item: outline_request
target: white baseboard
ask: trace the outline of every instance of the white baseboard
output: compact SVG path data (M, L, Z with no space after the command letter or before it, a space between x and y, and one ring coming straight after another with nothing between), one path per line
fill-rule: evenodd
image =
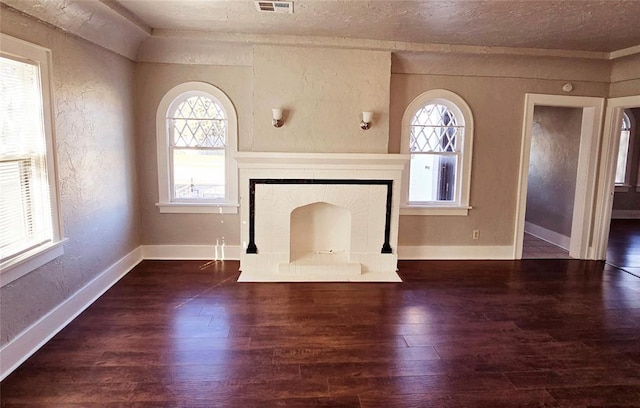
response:
M613 209L611 218L614 219L640 219L640 210L614 210Z
M525 232L530 234L536 237L560 247L568 251L570 247L571 238L556 232L535 224L529 222L525 222Z
M458 260L469 259L513 259L514 248L510 246L399 246L398 252L399 259L454 259ZM154 260L213 260L215 256L215 245L142 245L143 259ZM225 260L239 260L243 247L236 245L225 246ZM219 247L219 257L222 255Z
M514 259L514 250L513 246L398 246L398 256L399 260L478 260L482 259L493 260L509 260Z
M112 265L66 300L21 333L0 349L0 380L2 380L89 306L142 260L142 248L138 247Z
M153 260L214 260L216 254L215 245L142 245L143 258ZM229 260L240 260L241 246L237 245L233 246L224 246L224 259ZM222 249L218 246L218 259L222 259Z

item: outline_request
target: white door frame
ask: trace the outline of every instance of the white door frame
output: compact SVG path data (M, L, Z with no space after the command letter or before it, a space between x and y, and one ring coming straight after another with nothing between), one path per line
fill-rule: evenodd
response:
M535 106L544 106L579 108L583 110L576 184L569 254L572 258L587 259L589 255L589 241L593 216L600 130L601 130L605 99L601 98L558 95L532 94L527 93L525 97L525 112L523 127L518 187L519 192L516 209L516 226L514 236L514 259L522 259L529 169L533 119L534 110Z
M614 182L617 164L621 123L624 109L640 107L640 95L631 96L608 99L603 135L597 190L593 242L593 259L604 260L606 256L612 211L615 186Z

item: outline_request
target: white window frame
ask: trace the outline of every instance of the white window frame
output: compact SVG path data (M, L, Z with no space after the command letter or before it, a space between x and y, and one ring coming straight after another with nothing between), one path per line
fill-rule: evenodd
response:
M628 110L623 111L621 126L620 127L620 133L622 130L622 126L625 114L629 121L630 125L630 129L629 140L627 148L627 160L624 179L624 182L620 183L615 183L614 192L628 192L631 188L631 183L630 185L631 178L633 155L634 142L636 130L636 124L634 115ZM620 155L621 151L619 149L616 158ZM639 172L640 175L640 169Z
M51 67L52 63L51 51L46 48L0 33L0 55L14 59L28 61L39 66L42 97L43 124L46 146L46 157L47 179L49 187L49 197L51 209L52 239L24 252L9 257L5 260L0 262L0 286L3 286L25 275L62 255L64 251L63 245L66 240L62 238L62 227L59 209L59 198L57 184L57 170L55 152L55 141L53 117L53 104Z
M416 113L427 104L438 104L446 106L456 117L458 121L464 123L464 131L460 157L457 166L455 199L451 202L437 202L423 203L409 202L410 162L405 166L403 178L402 192L401 215L447 215L466 216L471 207L469 203L471 172L473 137L473 116L470 108L464 99L451 91L443 89L435 89L424 92L413 100L406 109L402 119L401 142L401 153L410 155L411 122Z
M237 151L238 127L236 110L228 96L220 89L208 83L196 81L189 81L176 86L167 92L160 102L157 111L156 120L158 183L159 201L156 205L162 213L238 213L238 173L235 155ZM187 200L183 199L172 201L171 186L171 171L169 139L170 132L168 128L167 116L175 101L184 99L184 95L195 94L206 94L221 105L227 116L227 133L225 143L225 199L217 201Z

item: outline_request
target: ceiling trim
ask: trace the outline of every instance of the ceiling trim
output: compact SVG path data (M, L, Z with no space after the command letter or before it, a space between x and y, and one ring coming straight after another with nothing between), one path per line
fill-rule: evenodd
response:
M74 36L81 38L133 61L143 40L149 37L152 30L139 21L137 23L135 17L123 10L121 6L111 0L89 1L47 0L0 0L0 6L28 16L36 21L43 22Z
M226 33L163 29L153 29L152 37L191 39L216 43L237 43L247 45L269 45L319 47L373 50L391 52L397 52L401 51L410 52L446 53L467 54L500 55L515 55L549 57L572 58L607 60L611 59L611 53L603 52L545 49L502 47L476 46L445 44L430 44L406 42L334 37L275 35L263 35L236 33Z
M152 35L152 28L136 15L121 5L121 4L114 0L98 0L105 5L118 14L126 19L136 27L138 28L148 35Z
M635 46L634 46L623 49L622 49L609 53L609 59L612 60L629 56L637 54L640 54L640 44Z

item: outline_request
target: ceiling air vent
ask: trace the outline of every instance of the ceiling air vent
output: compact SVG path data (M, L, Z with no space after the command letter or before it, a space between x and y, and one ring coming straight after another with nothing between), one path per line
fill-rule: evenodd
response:
M278 13L293 14L293 1L255 1L256 7L258 11L265 12L273 12Z

